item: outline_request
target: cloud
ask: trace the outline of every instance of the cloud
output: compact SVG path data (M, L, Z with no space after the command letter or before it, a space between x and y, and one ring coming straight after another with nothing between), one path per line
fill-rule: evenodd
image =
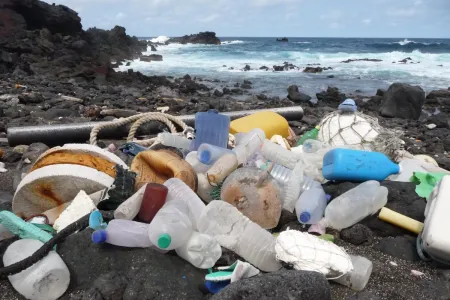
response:
M324 14L320 15L320 18L321 20L336 21L340 19L344 16L343 15L342 11L338 10L334 10Z
M415 8L411 8L405 9L401 8L401 9L394 8L389 10L385 13L389 16L396 17L411 17L417 14L417 10Z
M373 21L369 18L367 19L362 20L362 23L366 25L370 25L372 22Z
M213 21L219 18L221 16L218 14L212 14L208 16L200 19L198 20L199 22L208 23Z
M298 4L304 0L251 0L251 4L254 6L264 7L267 6L272 6L282 4Z
M337 29L341 26L340 23L336 22L334 22L330 24L330 28L335 29Z
M120 12L116 14L115 18L118 20L124 19L126 16L127 15L121 12Z

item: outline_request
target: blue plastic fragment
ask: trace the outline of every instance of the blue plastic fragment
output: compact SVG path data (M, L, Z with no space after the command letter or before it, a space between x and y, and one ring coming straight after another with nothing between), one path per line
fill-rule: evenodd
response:
M95 230L99 230L106 229L107 225L104 221L102 215L99 210L95 210L90 214L89 221L89 227Z
M357 106L354 100L352 99L347 99L339 105L338 110L346 112L356 112L357 110Z

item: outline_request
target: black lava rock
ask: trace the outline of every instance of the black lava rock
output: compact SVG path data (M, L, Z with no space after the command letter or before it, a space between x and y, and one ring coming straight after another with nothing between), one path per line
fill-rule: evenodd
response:
M362 224L357 224L349 228L345 229L343 229L340 233L340 238L345 241L355 245L360 245L364 243L369 243L372 241L373 235L372 231L366 226Z

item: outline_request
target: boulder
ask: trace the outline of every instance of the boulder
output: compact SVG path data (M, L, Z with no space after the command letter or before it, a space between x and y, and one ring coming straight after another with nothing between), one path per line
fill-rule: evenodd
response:
M333 68L329 67L324 67L326 68L318 67L306 67L303 71L303 72L308 73L321 73L321 72L326 70L330 70Z
M346 99L346 95L342 93L340 93L339 89L334 87L328 87L327 91L323 91L319 93L316 94L317 100L326 103L332 103L333 105L337 105L344 101Z
M210 32L206 31L208 32L201 32L197 34L186 35L182 37L172 38L167 41L168 43L193 44L207 44L220 45L221 43L220 39L216 37L216 33L214 32Z
M306 102L312 99L309 95L299 92L298 86L296 85L290 85L288 89L288 94L287 98L292 101L296 103Z
M434 90L429 93L426 98L427 100L430 99L446 98L450 98L450 90L446 89L441 89L443 90Z
M163 56L161 55L156 54L152 54L147 56L145 55L141 55L140 58L141 61L149 62L154 61L163 61Z
M262 70L267 71L270 69L268 67L264 66L260 67L259 70Z
M383 102L379 111L380 115L387 117L395 117L399 118L406 119L418 120L422 111L422 107L425 101L425 94L422 88L418 86L412 86L408 84L399 83L395 83L390 86L385 95L385 98Z
M234 300L238 299L255 300L284 299L309 300L324 300L331 299L330 287L328 282L324 276L317 272L312 272L292 270L282 270L274 273L270 273L242 280L232 283L209 299L214 300Z
M247 65L242 69L245 71L250 71L251 69L252 68L248 65Z
M372 241L373 235L372 231L366 226L362 224L355 224L355 225L349 228L343 229L340 233L340 238L345 241L355 245L360 245L364 243L369 243Z
M373 59L366 58L362 59L348 59L344 61L341 61L341 63L349 63L358 61L375 62L380 62L383 60L379 59Z

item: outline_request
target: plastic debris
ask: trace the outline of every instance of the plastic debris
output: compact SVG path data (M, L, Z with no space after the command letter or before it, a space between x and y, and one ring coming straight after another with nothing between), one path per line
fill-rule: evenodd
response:
M38 240L44 243L48 242L52 237L52 235L42 230L30 223L28 223L11 212L7 211L0 211L0 223L7 231L12 233L18 236L23 239L33 239Z
M415 277L424 277L425 275L424 273L416 270L411 270L411 275L413 275Z
M318 136L320 128L320 126L316 126L315 128L307 132L301 137L297 143L297 146L303 145L306 140L315 140L319 137Z
M106 228L108 224L105 223L103 219L103 217L99 210L95 210L90 214L89 221L89 227L94 230L97 230L106 229Z
M268 139L275 135L280 135L284 138L289 137L289 125L286 119L281 115L271 111L263 111L238 119L232 121L230 125L230 132L233 134L242 132L246 133L252 130L257 128L262 130L265 134Z
M209 281L219 282L222 281L236 282L242 279L249 278L260 274L260 271L249 263L238 260L230 266L217 267L218 272L212 272L206 275L205 279Z
M350 255L353 267L353 270L349 272L343 276L333 281L348 287L356 291L362 291L366 286L370 278L373 269L373 265L371 261L364 257Z
M414 172L413 176L411 178L411 182L415 183L417 185L415 190L417 194L421 197L428 199L433 190L436 185L443 177L447 175L448 174L440 173L426 173Z
M383 207L380 212L379 217L380 219L384 221L400 227L416 234L420 234L422 231L424 224L411 218L405 216L396 212L385 207Z
M5 165L3 162L0 162L0 173L4 173L7 172L7 168L6 170Z
M85 191L81 190L73 200L69 206L64 210L55 222L53 228L58 232L59 232L66 227L86 215L89 214L97 208L91 198L87 195Z
M396 262L391 261L389 262L390 264L391 265L395 267L398 267L398 264Z
M175 250L178 255L182 258L189 262L196 267L201 269L205 269L212 268L222 255L222 251L221 247L217 241L212 237L206 234L202 234L194 231L187 242L180 247Z

